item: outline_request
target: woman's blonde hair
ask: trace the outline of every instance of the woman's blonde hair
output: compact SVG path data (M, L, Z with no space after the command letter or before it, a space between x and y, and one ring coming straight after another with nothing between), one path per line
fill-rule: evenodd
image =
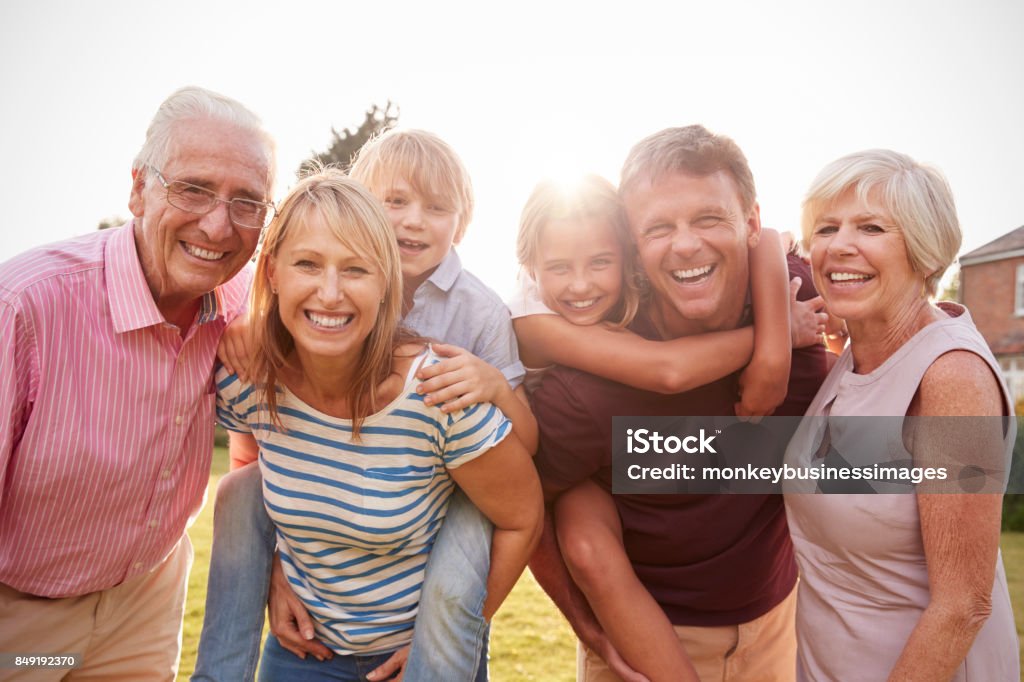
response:
M549 180L542 181L535 186L522 211L517 239L517 257L521 267L532 274L541 257L540 244L544 231L551 222L557 220L602 219L608 222L622 251L622 291L619 303L611 312L611 322L619 326L628 325L636 315L641 296L640 276L633 242L622 202L614 186L608 180L596 175L585 175L575 184L567 184Z
M346 390L353 415L353 436L357 439L362 421L374 410L378 387L392 371L395 347L412 336L402 332L400 325L402 294L400 260L392 229L379 201L358 183L346 177L340 170L328 168L307 176L297 184L283 201L274 220L264 233L249 301L250 340L254 353L252 374L260 403L267 405L272 423L281 426L277 411L277 386L280 380L279 373L294 349L294 340L279 315L278 300L270 282L270 264L289 235L304 224L315 221L327 227L345 247L370 261L381 275L384 289L377 320L363 345L356 373Z
M910 263L916 272L925 276L925 288L928 295L934 295L942 275L955 259L961 245L962 237L952 192L944 176L936 169L919 163L907 155L889 150L875 149L850 154L828 164L812 182L803 202L801 222L803 245L809 248L814 225L820 214L850 189L862 203L874 189L884 208L893 218L903 235Z

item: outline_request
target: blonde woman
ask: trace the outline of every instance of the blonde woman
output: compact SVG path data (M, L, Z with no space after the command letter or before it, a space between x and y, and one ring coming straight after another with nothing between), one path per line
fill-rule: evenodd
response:
M489 618L517 580L537 539L542 514L540 488L530 458L500 411L487 402L447 414L417 394L416 370L438 361L427 345L401 330L402 281L399 256L392 229L377 199L337 171L327 170L302 180L288 196L265 237L254 280L250 318L255 354L251 384L224 370L218 375L218 414L222 424L236 432L235 443L259 454L265 503L277 533L280 563L271 589L292 589L313 620L316 636L335 654L328 660L292 655L304 649L299 631L275 628L264 649L260 678L266 680L362 679L411 640L426 561L456 484L495 525L485 616Z
M830 445L839 453L854 452L846 434L860 440L898 419L896 438L878 437L879 450L892 449L892 459L990 453L1001 459L1015 432L1001 427L1013 409L997 363L962 305L930 302L940 278L959 250L961 236L951 192L940 173L894 151L874 150L849 155L828 165L813 182L803 206L803 240L809 251L815 283L830 312L846 321L850 341L807 411L808 416L832 418L858 416L889 417L875 421L870 429L830 428ZM1001 494L939 494L922 487L904 494L785 494L787 515L801 575L797 610L799 680L1019 680L1018 646L999 547ZM964 445L962 435L933 427L954 421L917 419L961 416L998 417L972 421L985 439ZM805 420L788 453L814 463L800 439L814 420Z

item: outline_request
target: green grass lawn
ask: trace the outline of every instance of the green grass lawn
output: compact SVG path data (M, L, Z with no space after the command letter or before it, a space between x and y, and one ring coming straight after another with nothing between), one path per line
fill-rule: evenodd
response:
M575 679L575 640L568 625L527 571L496 616L492 629L490 669L494 682L510 682L522 680L540 680L555 682L569 682ZM219 447L215 454L209 494L211 498L189 532L195 548L195 560L190 579L184 626L182 658L178 680L187 680L193 669L204 607L212 530L212 501L217 481L227 470L227 453ZM1024 533L1004 533L1002 540L1003 554L1019 636L1024 623Z

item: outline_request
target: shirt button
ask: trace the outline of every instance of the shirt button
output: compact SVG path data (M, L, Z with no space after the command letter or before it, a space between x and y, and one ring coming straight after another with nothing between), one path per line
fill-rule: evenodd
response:
M170 470L165 469L160 472L160 478L165 480L169 478L171 474Z
M137 562L133 565L136 570L140 570L141 569L143 565L142 562Z
M148 525L150 529L156 528L158 524L157 520L153 519L148 522Z
M175 424L180 426L182 424L183 420L181 415L179 415L175 417Z

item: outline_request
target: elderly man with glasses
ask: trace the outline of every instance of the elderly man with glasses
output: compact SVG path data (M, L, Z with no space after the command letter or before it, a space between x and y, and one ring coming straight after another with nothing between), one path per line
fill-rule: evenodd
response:
M125 226L34 249L0 266L0 678L42 680L69 678L105 680L169 680L176 676L187 577L193 554L184 528L201 506L209 473L214 415L213 362L223 328L244 304L250 274L243 270L273 214L274 145L256 117L238 102L199 88L184 88L171 95L158 109L133 166L129 206L135 218Z

